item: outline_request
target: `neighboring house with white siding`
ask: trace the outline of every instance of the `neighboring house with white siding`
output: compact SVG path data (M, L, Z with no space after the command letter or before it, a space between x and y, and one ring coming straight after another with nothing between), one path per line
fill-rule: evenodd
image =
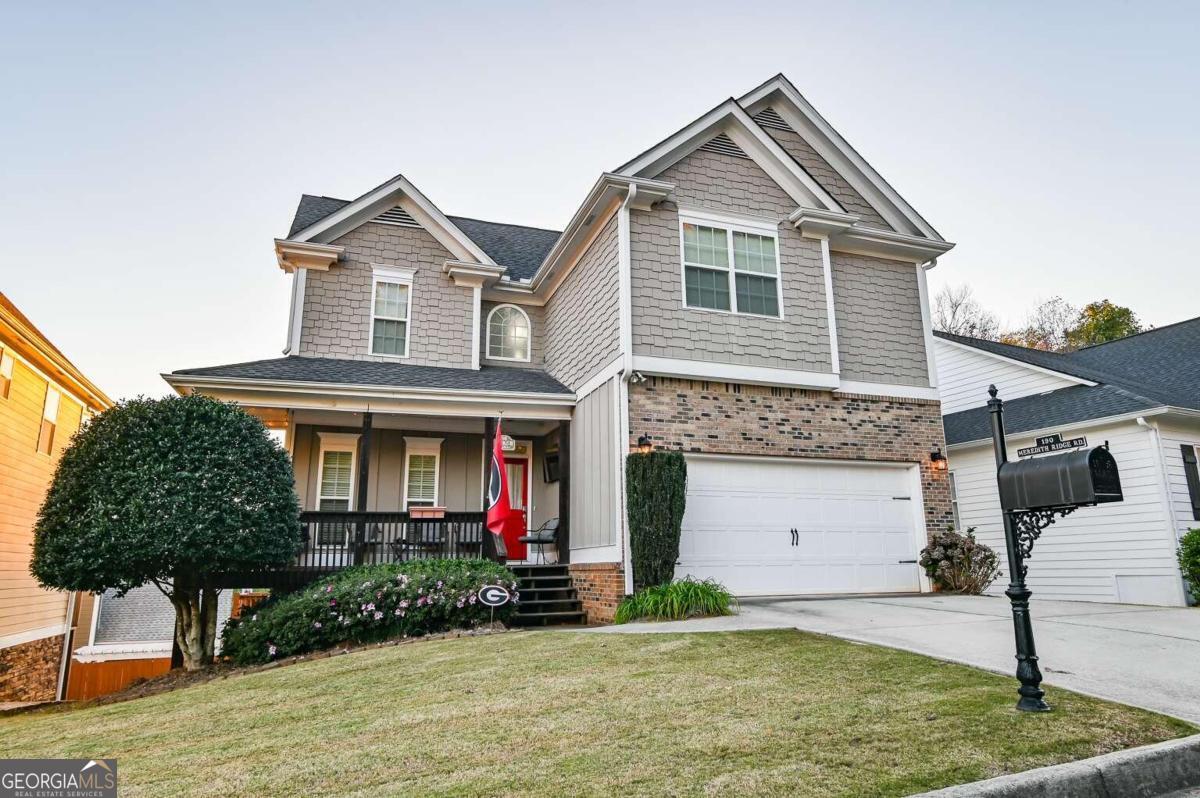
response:
M950 522L949 489L929 454L943 445L925 271L952 247L832 128L782 75L739 98L727 100L620 167L601 174L562 232L447 215L401 175L350 201L304 194L287 235L274 243L279 266L292 278L291 313L283 358L180 370L163 376L179 393L200 392L238 403L287 433L308 537L296 568L331 569L355 563L480 551L485 469L496 417L503 417L512 500L529 530L558 519L557 561L570 569L541 599L547 611L605 621L631 585L623 460L641 437L689 457L690 485L678 573L718 577L740 594L928 590L915 560L929 533ZM518 540L507 540L510 562L534 557Z
M1049 526L1035 545L1027 577L1032 590L1045 598L1171 605L1186 605L1187 594L1175 557L1178 540L1188 529L1200 527L1200 339L1199 318L1069 353L1053 353L937 332L935 343L956 519L960 528L974 527L980 540L1002 551L1003 531L986 403L988 385L995 384L1004 403L1009 456L1043 436L1058 434L1064 439L1085 437L1089 446L1107 443L1120 468L1124 502L1079 511ZM1006 574L992 588L1002 592Z

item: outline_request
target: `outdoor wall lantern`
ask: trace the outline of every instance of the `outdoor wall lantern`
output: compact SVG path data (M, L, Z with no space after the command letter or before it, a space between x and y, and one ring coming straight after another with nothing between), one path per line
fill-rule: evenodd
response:
M940 447L935 446L930 455L930 460L932 468L937 471L946 471L948 468L948 459L942 452Z
M649 436L642 434L637 440L637 448L639 453L644 454L650 454L653 450L653 444Z
M1056 520L1084 507L1124 500L1117 465L1106 446L1008 462L1003 417L1003 401L999 399L997 388L993 385L988 388L991 426L997 469L997 478L1004 525L1010 584L1005 592L1010 599L1014 623L1019 701L1017 710L1047 712L1052 708L1045 703L1029 611L1031 592L1026 586L1027 567L1025 563L1042 531Z

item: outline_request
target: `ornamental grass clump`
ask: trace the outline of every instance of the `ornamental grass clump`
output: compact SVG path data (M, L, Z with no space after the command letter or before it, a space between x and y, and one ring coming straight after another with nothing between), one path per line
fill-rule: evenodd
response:
M516 601L517 577L506 568L488 560L423 560L406 563L351 568L289 594L273 597L246 616L230 621L224 629L222 653L238 664L252 664L347 644L361 644L479 626L493 620L507 623L515 609L513 601L493 610L478 601L477 593L484 585L499 584L512 591Z
M976 541L973 526L962 534L950 528L945 532L935 535L921 553L920 562L927 575L940 590L971 595L980 595L989 587L999 574L999 562L996 554L990 547Z
M616 610L614 623L621 624L636 620L681 620L694 617L725 616L733 614L737 605L736 599L719 583L710 579L699 582L690 577L670 583L648 587L623 600Z

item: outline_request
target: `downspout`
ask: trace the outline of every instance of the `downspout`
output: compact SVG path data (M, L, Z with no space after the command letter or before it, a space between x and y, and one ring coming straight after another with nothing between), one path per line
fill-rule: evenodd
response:
M1161 433L1156 423L1149 421L1143 416L1136 417L1136 423L1148 431L1153 451L1156 475L1161 491L1161 499L1164 503L1166 517L1169 525L1168 540L1173 556L1179 544L1178 533L1179 525L1175 513L1164 464L1164 454L1161 437ZM1188 592L1184 589L1182 574L1179 580L1179 586L1181 601L1185 607L1188 603Z
M75 626L75 615L77 595L77 591L72 591L69 596L66 614L66 621L63 639L63 648L60 662L56 700L61 701L65 699L67 688L66 682L68 665L73 645L73 633Z
M633 594L633 579L629 530L627 521L625 463L629 446L629 382L633 375L632 330L630 208L637 195L637 185L630 183L627 193L618 210L618 233L619 289L619 327L622 362L618 385L619 438L618 442L619 518L622 541L622 568L624 576L624 591L626 595Z

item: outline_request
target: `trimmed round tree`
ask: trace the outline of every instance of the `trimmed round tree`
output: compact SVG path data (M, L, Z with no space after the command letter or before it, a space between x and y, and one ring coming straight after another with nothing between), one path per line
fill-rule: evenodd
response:
M150 582L165 594L176 610L176 639L188 671L212 664L217 628L217 602L222 574L250 572L291 561L301 545L299 507L290 459L258 419L232 405L198 395L157 399L143 398L122 402L92 419L73 439L63 455L37 520L31 571L41 584L50 588L97 593L111 589L121 594Z

